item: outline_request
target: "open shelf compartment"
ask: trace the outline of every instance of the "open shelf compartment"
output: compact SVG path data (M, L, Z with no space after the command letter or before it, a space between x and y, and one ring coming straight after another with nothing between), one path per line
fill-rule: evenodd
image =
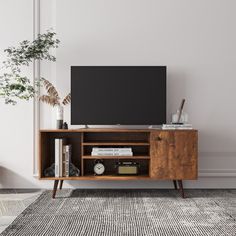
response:
M149 139L149 132L139 132L87 132L83 130L81 131L62 130L48 131L40 131L40 138L39 177L42 179L66 179L70 180L77 179L91 179L95 178L93 169L94 167L94 161L101 158L106 166L106 173L102 176L96 176L96 180L98 178L109 179L109 175L113 179L123 177L116 174L115 163L119 160L131 160L140 163L140 171L137 176L126 176L129 177L149 177L149 171L150 150ZM72 144L72 154L71 161L80 171L80 176L78 177L73 176L67 177L48 177L44 175L44 171L54 163L55 163L55 139L59 138L64 139L66 144ZM131 147L133 152L133 156L91 156L92 148L94 147Z
M118 177L125 176L149 176L149 160L142 159L136 160L135 161L135 162L139 164L139 170L137 175L118 175L117 170L117 165L120 159L119 158L115 159L107 159L97 158L96 160L102 160L103 163L105 167L105 173L101 176L114 176ZM84 176L95 176L94 173L93 166L94 168L95 161L94 159L86 159L84 162ZM127 161L134 161L133 159L128 159L128 158L124 160Z
M45 177L44 174L44 170L49 167L54 163L55 163L55 139L60 138L65 140L65 144L71 144L72 146L72 152L71 161L81 172L81 154L82 156L81 147L81 142L82 138L81 133L77 133L65 132L61 133L57 132L41 132L40 135L40 163L39 161L40 167L40 178Z
M130 157L148 157L149 155L149 146L143 145L138 146L128 145L115 145L111 144L108 146L99 146L100 149L101 148L107 148L111 147L120 148L126 148L124 147L132 148L133 156ZM97 145L91 145L89 146L83 146L83 150L82 155L83 157L90 156L91 156L92 151L93 147L98 147ZM94 156L99 158L101 157L99 156ZM118 158L118 156L115 156L115 158Z
M120 145L130 145L130 143L136 145L141 144L148 145L149 143L149 133L145 132L85 132L84 134L83 141L84 145L87 145L95 143L97 145L99 145L99 143L107 145L112 144L116 145L116 143L123 143Z

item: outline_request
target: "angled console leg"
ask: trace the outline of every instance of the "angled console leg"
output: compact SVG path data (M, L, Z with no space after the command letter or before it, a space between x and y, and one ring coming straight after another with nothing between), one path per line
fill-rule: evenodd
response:
M177 184L176 180L173 180L174 188L176 191L177 189Z
M52 196L53 200L55 197L58 185L59 180L55 180L54 183L53 191Z
M60 180L60 185L59 189L61 190L63 185L63 180Z
M183 186L182 180L178 180L179 189L181 193L183 199L184 198L185 198Z

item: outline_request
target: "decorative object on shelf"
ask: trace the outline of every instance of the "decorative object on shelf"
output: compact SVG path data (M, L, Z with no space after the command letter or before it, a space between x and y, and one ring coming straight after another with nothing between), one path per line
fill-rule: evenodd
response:
M180 122L181 114L182 114L185 101L185 99L182 99L181 104L179 110L179 115L177 121L178 124Z
M178 119L180 112L178 109L176 112L172 114L172 119L171 123L174 124L178 124L176 125L181 124L179 125L183 124L187 124L188 122L188 114L186 112L182 111L179 122L178 123Z
M65 122L64 121L62 128L63 129L68 129L68 124Z
M96 175L100 175L104 174L105 170L105 167L102 161L103 160L97 159L99 160L95 160L94 170L94 174Z
M52 165L44 170L44 176L47 177L55 177L55 163L52 164ZM73 176L77 177L80 176L80 170L72 163L70 163L69 170L69 176Z
M57 106L56 107L56 128L59 129L63 129L63 120L64 110L63 106L59 105Z
M180 108L175 112L177 113L172 114L172 124L184 124L188 122L188 117L187 113L183 112L183 108L185 103L185 99L182 99L180 106Z
M44 170L44 176L47 177L54 177L55 175L55 163L52 164L52 165Z
M70 163L69 170L69 176L76 176L76 177L80 176L80 170L72 163Z
M31 42L27 40L25 40L19 43L19 46L15 47L10 47L4 50L5 53L7 53L7 59L3 63L1 70L3 71L3 75L0 75L0 98L3 98L5 100L5 104L10 104L15 105L19 99L28 101L31 98L35 97L38 93L39 88L40 86L41 78L37 78L37 80L34 84L27 76L21 74L22 67L28 67L33 61L38 60L40 61L45 60L52 61L56 61L56 57L50 54L50 49L57 48L60 41L55 38L56 33L50 30L49 29L46 33L42 34L38 34L37 38Z
M173 124L163 124L162 127L163 130L172 130L177 129L182 130L186 130L190 129L189 130L193 129L193 128L192 124L182 123L184 124L177 124L171 123ZM158 141L160 141L159 139Z
M46 95L41 95L39 98L39 100L45 103L51 105L49 106L55 107L56 105L56 120L57 118L56 124L56 128L58 129L62 129L63 124L63 120L64 112L63 105L65 106L69 104L71 101L71 95L70 93L64 97L64 98L61 102L61 98L60 98L57 90L53 84L47 80L43 78L42 81L47 93Z
M129 161L120 161L122 162L118 162L116 168L117 166L117 174L120 175L137 175L138 173L139 168L139 164L137 162Z
M113 147L104 148L106 147L101 148L97 147L93 147L92 150L91 156L133 156L132 148L128 147L112 148Z

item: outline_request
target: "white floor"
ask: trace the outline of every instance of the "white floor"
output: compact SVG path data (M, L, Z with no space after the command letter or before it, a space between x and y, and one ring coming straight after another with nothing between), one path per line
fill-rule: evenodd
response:
M26 189L22 190L18 189L19 190L12 190L0 189L0 233L9 225L10 225L17 216L18 215L30 204L41 194L42 190L34 190Z

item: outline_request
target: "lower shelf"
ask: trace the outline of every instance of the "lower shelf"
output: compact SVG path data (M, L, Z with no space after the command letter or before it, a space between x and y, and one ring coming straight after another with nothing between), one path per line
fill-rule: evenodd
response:
M151 179L148 175L144 175L130 176L124 175L126 176L109 175L99 176L89 175L85 175L87 176L71 177L41 177L40 180L146 180Z

